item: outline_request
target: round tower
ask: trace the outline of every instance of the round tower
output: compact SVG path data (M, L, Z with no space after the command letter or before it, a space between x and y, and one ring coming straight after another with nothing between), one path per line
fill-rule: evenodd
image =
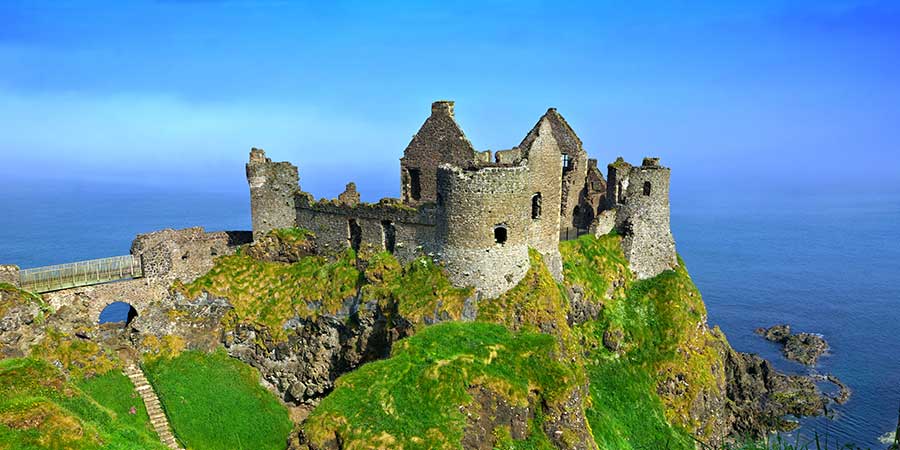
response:
M633 167L616 162L618 172L614 177L611 164L610 183L616 182L613 194L617 203L616 226L619 232L623 237L622 246L631 269L639 279L649 278L677 266L677 258L674 241L670 227L670 214L669 193L670 169L659 165L659 158L644 158L642 165Z
M529 188L528 168L524 166L500 167L483 167L476 169L464 170L448 164L439 167L437 175L437 195L436 240L439 260L443 263L452 283L458 286L472 286L481 297L494 298L515 286L525 275L529 269L528 240L528 229L530 222L531 194Z

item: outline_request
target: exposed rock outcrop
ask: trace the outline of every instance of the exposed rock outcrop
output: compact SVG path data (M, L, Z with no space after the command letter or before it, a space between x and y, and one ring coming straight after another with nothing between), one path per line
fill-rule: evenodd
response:
M764 336L767 340L779 343L783 346L783 353L786 358L792 360L799 362L805 365L812 366L816 364L820 356L826 353L829 347L824 338L819 335L810 333L804 333L792 334L790 325L782 324L767 329L763 328L757 328L756 333Z
M822 394L811 377L795 375L787 375L777 372L769 362L756 355L737 352L729 348L725 354L727 381L727 396L730 401L729 408L733 419L731 435L760 437L773 430L789 430L796 427L797 423L785 419L786 415L801 416L822 415L829 399Z

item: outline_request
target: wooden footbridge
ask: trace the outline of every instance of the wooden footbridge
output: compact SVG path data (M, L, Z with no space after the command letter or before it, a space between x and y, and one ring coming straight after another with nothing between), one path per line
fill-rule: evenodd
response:
M98 259L20 270L20 287L31 292L42 293L71 288L125 280L143 277L143 272L140 258L133 255L125 255Z

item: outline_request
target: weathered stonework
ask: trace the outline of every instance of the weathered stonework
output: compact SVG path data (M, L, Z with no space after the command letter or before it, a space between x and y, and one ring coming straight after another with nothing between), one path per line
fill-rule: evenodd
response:
M528 175L529 203L516 205L520 207L525 206L525 212L528 216L528 244L540 252L550 272L558 281L562 281L562 260L559 251L559 244L561 215L556 213L560 208L562 189L559 179L563 169L558 144L554 137L552 121L545 114L528 134L520 146L529 171Z
M0 283L10 284L15 286L19 286L20 280L19 271L19 267L15 265L0 265Z
M670 169L660 166L658 158L645 158L641 166L631 166L620 160L610 165L610 192L607 197L616 200L616 228L623 237L622 246L631 269L639 279L649 278L677 266L677 258L674 241L670 229L669 185Z
M454 119L454 101L437 101L432 104L430 116L415 135L405 150L401 162L401 196L405 204L414 206L430 202L434 203L437 199L437 170L440 165L447 163L462 167L467 167L475 164L475 150Z
M529 170L527 166L490 167L468 170L445 164L438 170L438 192L441 199L438 203L436 227L437 258L445 267L452 283L458 286L472 286L485 298L495 297L515 286L525 275L529 267L528 248L528 230L530 218L521 208L530 203Z
M261 236L273 229L290 227L294 226L294 195L299 189L299 178L297 168L288 162L273 162L265 156L264 150L253 148L250 153L250 158L246 168L246 173L251 195L251 211L254 236Z
M560 232L574 237L573 228L604 234L612 230L612 223L628 229L625 241L627 256L642 278L674 266L674 246L668 226L668 169L651 165L634 169L622 160L610 165L609 186L593 158L589 160L580 140L562 116L551 107L516 147L495 152L475 150L455 121L452 101L433 102L430 116L410 142L401 159L401 199L383 199L377 203L362 203L353 182L336 199L315 201L313 195L299 190L297 168L287 163L272 163L261 150L253 149L247 168L255 238L274 228L298 226L314 232L319 253L334 256L350 248L363 256L388 250L404 263L426 254L445 266L452 282L459 287L473 287L482 298L496 297L516 284L529 269L528 247L538 250L554 278L562 280L562 265L559 249ZM625 203L630 178L660 186L647 198Z

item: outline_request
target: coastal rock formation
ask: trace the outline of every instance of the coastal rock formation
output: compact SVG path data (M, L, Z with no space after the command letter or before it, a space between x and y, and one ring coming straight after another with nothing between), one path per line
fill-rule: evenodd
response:
M819 335L810 333L803 333L791 334L791 329L789 325L784 324L774 326L768 329L760 328L756 329L757 334L764 336L767 340L779 343L783 346L783 353L786 358L810 366L814 366L817 362L819 357L826 353L829 347L824 338Z
M733 418L732 427L732 435L761 437L772 430L790 430L797 426L796 422L786 420L785 416L790 415L798 417L819 415L823 414L828 400L819 390L810 377L795 375L785 375L776 371L769 362L756 355L737 352L729 348L725 354L727 377L727 394L730 401L728 407Z

